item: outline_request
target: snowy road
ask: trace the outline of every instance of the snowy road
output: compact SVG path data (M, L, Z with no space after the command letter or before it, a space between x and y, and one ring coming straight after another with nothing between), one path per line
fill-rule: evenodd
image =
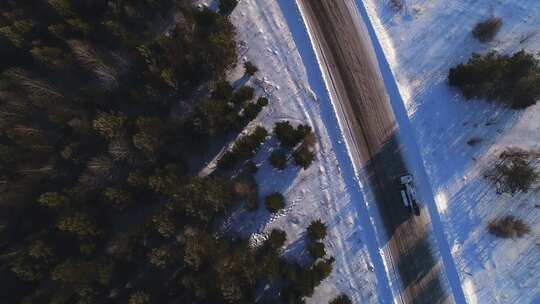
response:
M387 236L379 236L388 268L390 278L398 294L396 300L406 303L450 303L456 301L448 288L448 283L444 273L443 263L433 253L433 243L430 239L430 220L424 207L422 217L412 217L401 201L396 180L400 174L410 171L403 155L404 146L401 140L400 132L370 41L358 15L351 13L356 10L354 2L345 0L335 1L320 1L298 0L317 52L320 59L327 84L356 168L365 172L365 181L376 203Z

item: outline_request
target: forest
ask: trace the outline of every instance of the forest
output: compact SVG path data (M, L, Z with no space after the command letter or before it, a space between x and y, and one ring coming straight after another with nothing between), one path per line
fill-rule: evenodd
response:
M276 132L283 146L282 154L273 157L277 168L282 168L289 152L298 166L308 168L314 157L308 147L313 135L309 126L293 127L286 123L276 124L275 131L258 127L238 140L219 162L218 169L208 176L199 177L200 164L192 160L198 155L207 155L212 147L228 145L225 138L236 137L269 102L264 96L256 96L251 87L234 88L226 79L227 72L238 63L234 27L228 18L237 1L223 1L216 11L192 6L191 0L7 0L0 2L0 287L0 303L301 303L332 270L333 257L326 257L323 241L326 236L326 225L319 220L306 227L312 259L308 264L283 259L281 251L287 237L284 231L272 230L262 246L252 248L246 240L220 233L217 225L233 208L246 203L250 209L259 208L253 174L257 167L249 160L271 131ZM259 72L250 62L244 66L248 76ZM347 304L349 299L343 296L335 300Z

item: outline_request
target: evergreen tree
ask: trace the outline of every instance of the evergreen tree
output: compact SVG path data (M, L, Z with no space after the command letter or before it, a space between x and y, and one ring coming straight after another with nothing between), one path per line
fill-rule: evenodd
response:
M245 75L252 76L253 76L258 72L258 68L250 61L248 61L244 63Z
M159 118L153 117L140 117L136 119L136 124L138 131L133 137L133 142L135 146L144 152L146 156L152 157L156 155L160 148L163 136L164 130L164 125Z
M276 150L271 153L269 160L271 165L274 167L279 170L283 170L286 168L287 164L287 156L283 151L279 150Z
M308 251L312 258L316 259L323 258L326 254L325 247L323 243L319 242L311 242L308 246Z
M133 199L130 192L120 188L110 187L109 187L104 190L103 194L109 202L110 201L113 205L113 207L119 210L123 210L125 208L130 205L133 200Z
M51 208L66 207L69 203L69 199L65 195L55 192L48 192L41 194L41 195L38 199L39 204Z
M265 200L266 206L269 211L273 213L277 212L285 207L285 203L284 198L282 194L278 192L276 192L267 196Z
M305 145L303 145L293 152L293 158L296 165L304 169L304 170L308 168L310 168L309 167L313 161L315 156L313 152Z
M84 213L80 212L74 212L74 213L61 216L58 220L57 224L57 228L61 231L67 232L75 235L81 238L92 237L96 237L103 233L99 228L96 222L88 215Z
M220 0L219 5L219 9L220 13L224 15L228 15L232 13L233 9L234 10L238 3L238 0Z
M330 301L329 304L352 304L352 302L347 295L341 294Z
M150 304L150 296L149 294L142 291L138 291L136 292L131 294L129 298L128 304Z
M311 222L307 229L308 233L308 237L309 236L311 240L321 240L325 238L327 233L327 227L325 223L324 223L319 219L318 219Z
M164 247L159 247L161 248L153 248L149 254L148 252L148 259L150 263L154 266L159 269L163 269L170 263L172 256L168 248Z
M278 229L273 229L270 233L267 241L270 248L274 250L278 250L279 249L285 244L286 240L286 235L285 231Z
M96 117L93 123L94 129L101 135L107 139L111 140L119 137L125 134L127 120L127 116L121 113L115 113L113 112L109 113L103 112L99 112Z

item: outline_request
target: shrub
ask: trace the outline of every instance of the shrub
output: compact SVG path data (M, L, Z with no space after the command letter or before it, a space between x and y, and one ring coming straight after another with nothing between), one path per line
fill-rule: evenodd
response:
M286 168L287 164L287 156L285 152L281 150L277 150L272 152L269 158L270 164L274 167L279 170L282 170Z
M306 169L310 166L314 159L314 154L307 146L303 145L302 146L295 151L294 150L293 156L295 164L300 167L304 169Z
M503 238L518 238L524 236L530 232L530 227L526 223L519 219L513 216L509 215L504 217L500 219L491 221L488 226L488 231L492 234L498 237Z
M482 139L477 137L472 137L474 138L470 138L467 142L467 145L472 146L474 146L479 143L482 142Z
M236 0L220 0L219 7L219 12L223 15L227 15L231 14L236 7L238 3L238 1Z
M501 166L499 170L502 176L501 182L503 183L505 192L514 193L519 192L517 191L527 192L531 187L538 179L539 175L531 165L523 158L518 158L513 159L508 163Z
M501 18L495 17L490 17L488 19L478 23L473 30L472 33L475 38L484 43L491 41L496 35L502 26L503 22Z
M267 209L272 213L278 212L280 210L284 208L285 204L284 198L282 194L278 192L276 192L271 194L266 197L265 202Z
M482 56L474 53L472 57L466 64L460 64L450 69L448 77L449 85L460 89L466 99L481 98L502 102L510 106L515 109L525 108L536 103L540 97L540 61L536 59L533 55L524 51L520 51L511 56L500 55L494 52Z
M321 240L325 238L327 233L327 228L325 223L324 223L319 219L316 220L311 222L307 229L309 238L312 240Z
M333 299L328 303L330 304L352 304L352 302L347 295L342 294L337 297Z
M326 253L324 244L321 242L311 242L308 246L308 251L311 257L312 257L315 259L323 258L324 257Z
M255 75L258 71L259 69L250 61L248 61L244 63L245 74L251 76Z

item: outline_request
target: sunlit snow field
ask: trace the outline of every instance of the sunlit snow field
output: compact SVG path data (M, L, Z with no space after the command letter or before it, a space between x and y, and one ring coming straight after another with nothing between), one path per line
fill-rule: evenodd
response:
M483 53L495 50L508 55L522 49L537 55L540 50L540 0L484 1L455 0L451 1L406 1L405 10L398 13L386 7L387 1L363 0L396 79L418 142L447 238L457 265L464 292L469 303L540 303L540 250L538 234L540 230L540 189L534 189L525 194L509 195L497 195L494 188L483 176L504 149L512 147L533 151L540 150L540 104L523 111L514 111L495 104L482 101L466 101L445 83L449 68L468 59L473 52ZM531 234L521 240L502 240L486 233L486 227L490 220L510 214L523 219L532 227ZM503 18L504 25L495 40L488 44L481 44L472 37L471 30L476 23L493 15ZM476 146L466 145L471 138L482 139Z

